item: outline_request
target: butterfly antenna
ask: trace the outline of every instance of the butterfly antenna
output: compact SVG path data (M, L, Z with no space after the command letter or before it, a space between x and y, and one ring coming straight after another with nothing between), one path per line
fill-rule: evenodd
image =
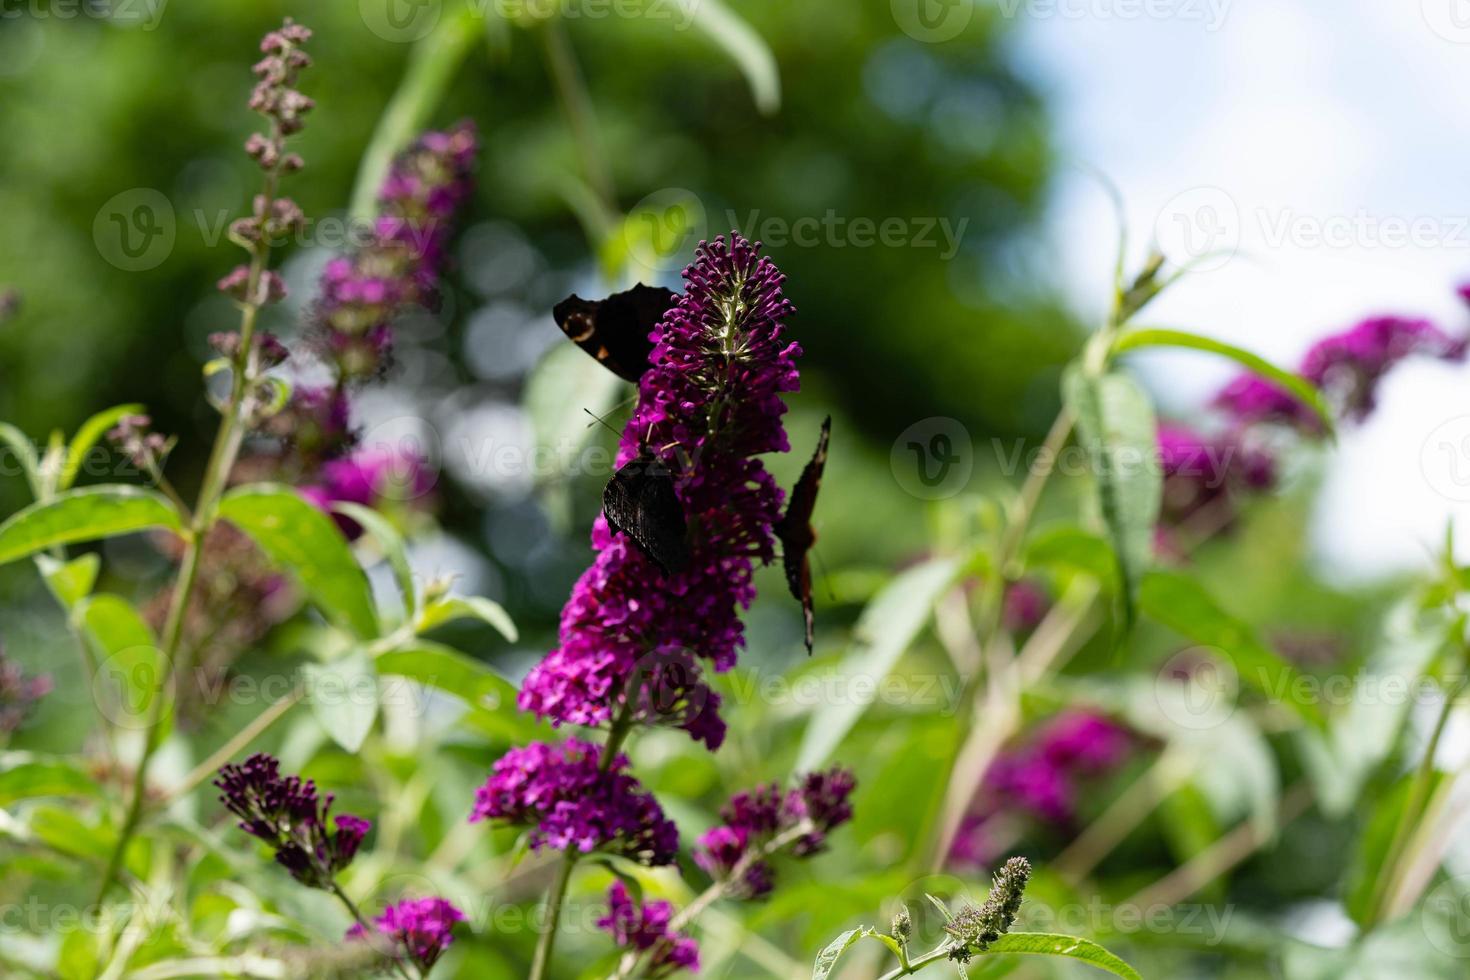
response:
M605 416L600 416L584 407L583 411L591 417L594 421L587 423L589 427L596 424L600 424L606 428L615 435L621 437L621 433L607 422Z

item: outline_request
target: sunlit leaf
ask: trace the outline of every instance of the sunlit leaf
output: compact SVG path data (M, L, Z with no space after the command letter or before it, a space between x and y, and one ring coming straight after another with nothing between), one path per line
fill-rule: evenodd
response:
M152 630L132 604L121 596L101 594L86 599L75 608L74 615L88 639L98 649L100 660L92 696L106 702L99 704L111 724L123 731L141 731L153 721L153 703L163 690L167 673L173 668L165 661ZM171 709L161 714L154 738L160 740L167 735L172 723L172 713Z
M333 504L332 510L355 521L365 529L378 545L392 570L402 601L406 619L412 619L418 612L418 598L404 539L392 522L374 509L350 502L338 502Z
M536 736L538 727L533 718L517 709L517 687L489 667L448 647L426 641L417 641L412 646L378 655L376 662L379 674L401 676L452 695L464 702L471 710L465 721L486 735L519 741Z
M95 586L101 563L98 554L86 553L68 561L59 561L46 554L37 555L37 564L49 589L62 606L69 609L89 595Z
M126 416L142 414L144 407L135 403L112 407L94 415L83 423L67 447L65 460L59 473L58 488L64 491L71 488L85 463L89 453L100 440Z
M851 929L841 934L826 947L819 952L813 965L812 980L826 980L830 976L842 954L863 936L865 929Z
M231 491L220 504L219 516L229 521L253 539L274 562L292 571L312 600L331 621L365 639L378 635L378 620L367 578L333 520L289 487L273 485L250 485Z
M0 525L0 565L58 546L111 537L152 528L181 529L180 515L163 495L145 488L120 485L108 485L73 490L25 508Z
M990 944L984 955L1020 954L1064 957L1080 961L1127 980L1142 980L1141 975L1125 961L1093 941L1070 935L1038 933L1009 933Z
M775 57L766 41L722 0L682 0L681 5L694 24L724 50L744 74L756 105L762 113L771 114L779 110L781 99L780 76Z
M47 797L96 797L100 789L96 783L80 766L60 761L32 761L19 764L0 772L0 805L9 805L19 801Z
M518 631L510 616L502 606L488 598L455 596L451 595L432 603L424 609L417 624L417 632L426 632L448 622L465 619L476 619L491 626L510 642L518 640Z
M39 459L33 443L20 429L8 423L0 423L0 443L9 448L19 464L34 497L39 498L42 494L42 485L39 473Z
M311 710L329 736L347 752L356 752L361 748L377 717L380 700L378 676L373 660L364 653L357 653L328 664L310 664L303 668Z

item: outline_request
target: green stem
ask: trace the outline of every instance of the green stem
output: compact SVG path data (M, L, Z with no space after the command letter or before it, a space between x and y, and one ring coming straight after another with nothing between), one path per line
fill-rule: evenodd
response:
M367 936L372 936L375 931L375 927L362 913L358 907L335 880L331 881L330 892L341 901L355 921L361 926ZM406 980L413 980L404 964L396 954L390 954L391 961L394 965L395 971ZM422 980L423 974L415 964L415 974Z
M98 887L96 905L104 901L121 868L128 847L139 826L147 797L147 771L161 740L160 733L170 689L177 691L190 672L181 642L188 609L193 596L206 539L245 434L246 405L258 368L253 339L260 307L257 301L270 256L269 237L263 234L251 249L251 260L241 310L239 342L234 359L230 399L224 410L185 537L185 550L174 588L163 635L161 676L149 705L144 744L134 775L128 809ZM268 172L257 213L268 216L276 196L278 173Z
M1406 804L1401 813L1392 839L1379 872L1366 926L1370 927L1381 920L1390 903L1400 876L1405 849L1422 813L1432 788L1436 771L1434 763L1439 744L1457 699L1470 681L1462 679L1446 696L1423 756L1417 768Z
M573 871L580 855L576 849L567 849L546 898L547 918L546 927L538 939L528 980L546 980L554 948L563 906ZM635 706L634 691L627 693L622 709L612 725L599 762L599 770L604 773L610 770L631 728Z
M539 31L551 76L568 121L587 181L606 211L614 210L616 197L611 173L607 166L607 157L602 147L592 102L573 50L560 19L552 18L543 23Z
M948 958L952 947L947 941L939 947L883 975L879 980L893 980L897 978L910 975L931 964Z

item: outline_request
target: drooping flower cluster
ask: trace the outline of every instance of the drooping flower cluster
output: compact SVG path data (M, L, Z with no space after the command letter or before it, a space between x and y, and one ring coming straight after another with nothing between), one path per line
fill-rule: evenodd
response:
M608 914L597 921L597 926L611 934L615 943L628 952L644 958L637 975L645 980L658 980L680 970L699 971L699 947L692 938L671 929L672 907L667 901L658 900L638 903L630 895L624 883L620 879L610 887L608 894Z
M769 893L774 885L773 871L766 859L785 849L797 857L806 857L822 850L829 832L852 817L851 795L856 784L851 771L835 767L829 771L804 774L795 787L785 793L773 782L733 796L720 812L723 823L701 835L693 858L705 871L718 880L738 879L731 882L730 892L738 897L757 899ZM796 836L787 840L788 832L796 832Z
M966 963L974 953L983 952L1012 928L1019 912L1031 873L1031 866L1025 858L1011 857L995 875L992 888L985 902L981 906L966 905L944 928L954 942L949 954L951 959Z
M18 730L34 709L35 705L53 689L53 683L48 675L27 675L18 663L6 657L0 645L0 736L8 736Z
M447 261L447 244L456 212L468 198L478 142L472 124L462 123L448 132L428 132L395 160L379 192L380 212L367 241L351 255L331 260L323 274L315 316L317 345L324 358L335 366L339 377L349 382L377 376L386 368L392 352L392 324L397 315L412 305L429 306L436 301L438 281Z
M1136 740L1129 731L1103 715L1085 710L1070 710L1056 717L1026 742L1002 753L989 768L973 808L960 827L949 858L956 866L973 867L991 864L1008 845L1017 822L1026 818L1066 830L1074 821L1078 791L1083 782L1103 775L1119 766L1131 753Z
M298 881L310 887L330 889L336 874L350 864L371 827L371 822L350 814L329 815L333 797L319 798L314 782L294 775L282 777L277 759L265 754L255 754L240 765L226 764L213 784L221 790L220 801L240 819L239 828L273 846L276 860Z
M496 763L486 783L478 790L470 821L492 820L531 828L529 844L534 849L576 850L585 854L597 850L615 853L651 866L670 864L678 852L678 831L656 802L627 771L628 759L620 754L606 768L600 765L600 747L574 739L558 744L535 743L511 750Z
M1234 517L1237 499L1269 490L1277 483L1276 462L1272 455L1237 432L1209 436L1177 423L1161 423L1158 428L1157 442L1164 487L1160 516L1161 544L1169 551L1173 531L1197 519L1209 524L1201 533L1211 533L1230 524Z
M780 516L783 494L755 455L788 449L781 394L797 390L799 346L786 340L783 322L794 310L782 294L783 275L750 243L735 233L700 246L694 263L683 272L688 289L654 332L651 365L641 378L638 407L623 432L618 465L651 455L671 471L688 524L692 558L686 569L666 574L601 516L591 532L596 560L578 581L560 619L559 644L529 675L520 694L521 707L553 722L595 726L607 724L632 697L634 721L677 724L714 750L724 739L718 699L703 679L703 670L731 668L744 641L740 612L754 599L753 566L774 558L773 525Z
M1379 383L1395 365L1414 355L1456 361L1466 358L1467 339L1453 338L1427 320L1379 315L1362 321L1347 330L1318 340L1304 355L1299 370L1302 376L1322 388L1344 418L1360 423L1372 413ZM1264 423L1286 424L1312 435L1321 431L1320 423L1308 407L1277 385L1250 373L1230 381L1214 402L1238 427Z
M456 924L465 920L465 914L444 898L429 897L420 899L406 899L386 907L372 923L375 931L371 936L361 923L354 925L347 933L348 939L368 939L386 946L385 955L394 959L406 959L415 964L425 976L453 942L453 930Z

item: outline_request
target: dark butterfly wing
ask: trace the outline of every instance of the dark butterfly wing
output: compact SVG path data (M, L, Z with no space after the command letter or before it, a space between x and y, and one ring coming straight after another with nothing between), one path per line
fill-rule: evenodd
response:
M614 294L602 300L584 300L574 294L553 307L553 318L566 336L618 376L636 383L648 366L654 343L648 338L665 313L677 300L676 294L667 289L640 284L629 290Z
M817 447L811 460L805 467L791 494L787 510L774 529L783 546L783 563L789 587L793 595L802 605L805 624L805 642L810 655L814 642L814 610L809 552L817 540L811 522L827 458L831 421L829 416L823 423Z
M674 487L674 481L666 466L652 456L643 455L619 469L604 489L604 514L613 531L625 533L637 547L667 575L685 570L690 560L686 519Z

